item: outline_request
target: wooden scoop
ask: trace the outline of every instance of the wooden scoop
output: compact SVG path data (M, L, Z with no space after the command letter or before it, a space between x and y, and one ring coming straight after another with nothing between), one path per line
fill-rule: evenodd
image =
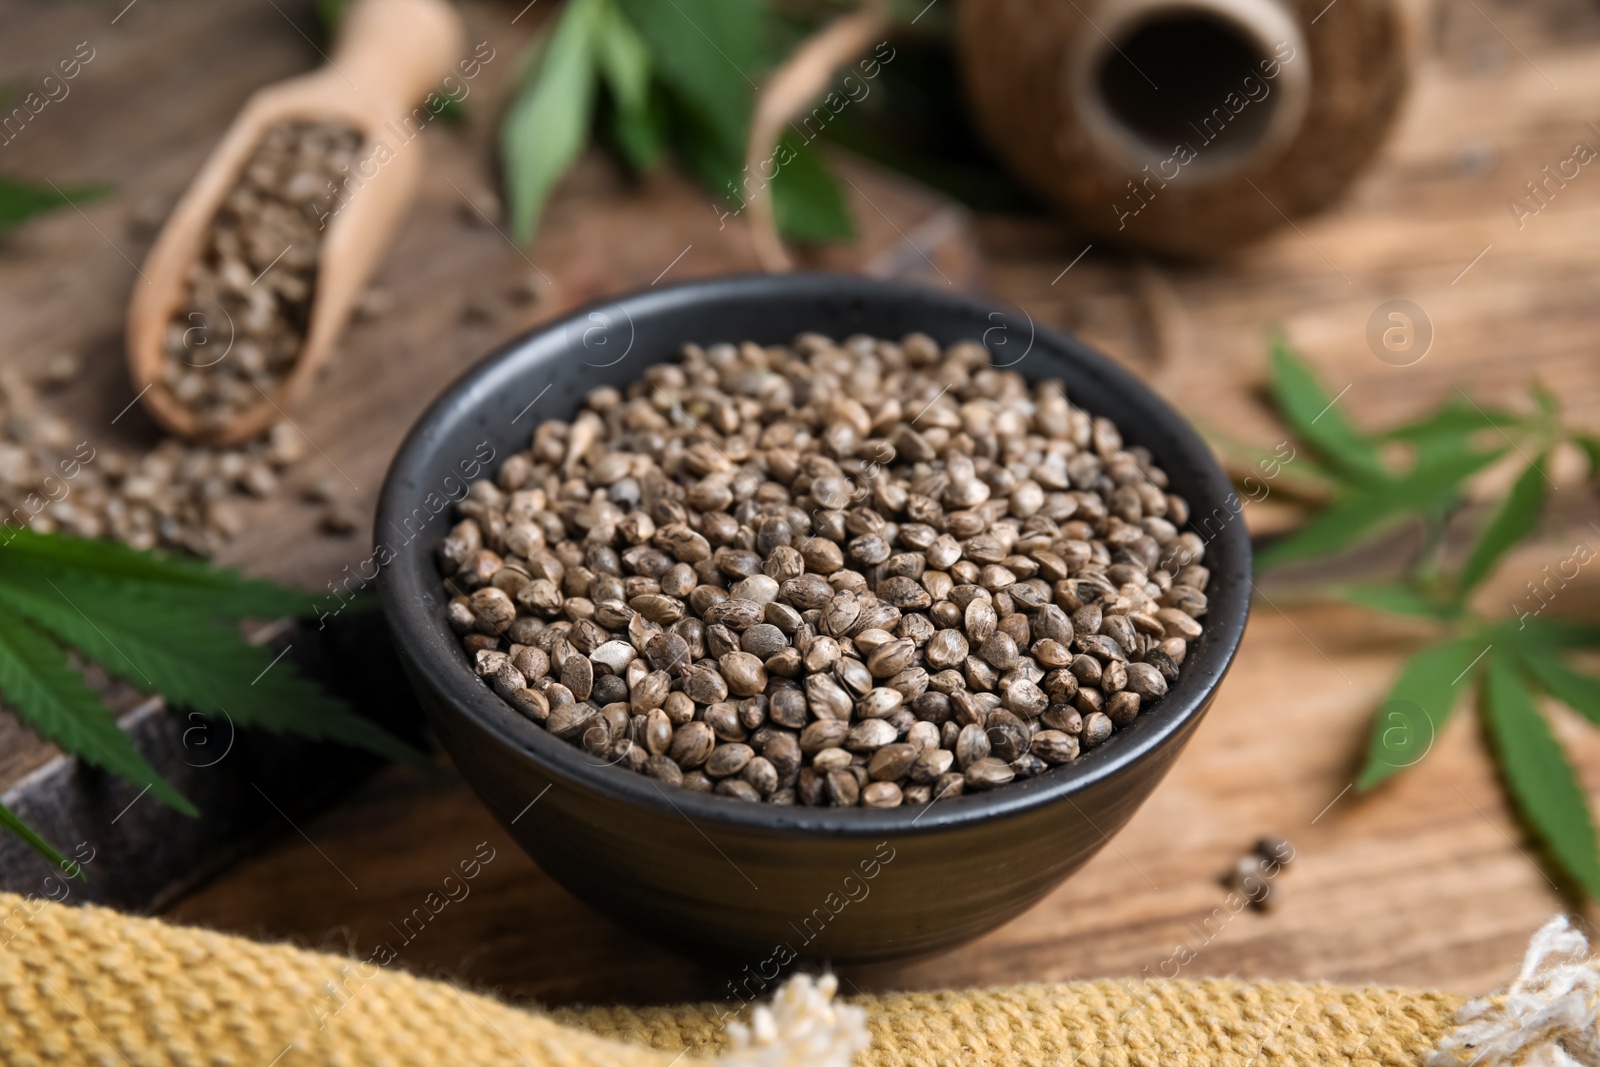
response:
M465 50L465 33L458 13L444 0L358 0L349 7L332 59L320 69L256 91L178 203L144 262L143 282L135 285L126 328L130 374L147 410L172 433L216 444L236 443L261 434L307 393L374 269L416 187L424 160L420 138L405 141L404 120L450 70ZM362 132L365 144L356 152L362 185L345 195L341 209L326 222L308 327L294 368L273 394L240 411L223 427L204 427L160 380L168 325L186 298L189 267L201 256L212 220L267 130L284 122L340 123ZM381 162L372 162L379 141L391 150Z

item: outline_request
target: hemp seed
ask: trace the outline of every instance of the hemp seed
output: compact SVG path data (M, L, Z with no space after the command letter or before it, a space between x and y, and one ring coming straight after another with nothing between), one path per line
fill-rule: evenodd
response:
M1071 406L1059 382L1032 384L990 365L984 348L968 341L942 348L918 334L897 343L805 335L790 346L685 346L680 363L652 366L628 389L597 388L572 422L544 422L491 480L474 483L438 556L452 592L445 615L490 686L531 721L619 767L700 792L777 804L896 807L1001 787L1069 763L1161 705L1207 614L1204 541L1182 528L1189 511L1144 449L1126 446L1118 427Z

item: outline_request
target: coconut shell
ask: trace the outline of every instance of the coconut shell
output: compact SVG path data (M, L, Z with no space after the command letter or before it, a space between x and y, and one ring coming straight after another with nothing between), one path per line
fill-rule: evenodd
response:
M1378 151L1395 120L1413 76L1416 12L1399 0L1271 0L1299 46L1294 59L1280 68L1286 74L1300 61L1292 81L1279 78L1279 103L1290 112L1251 148L1208 159L1208 128L1182 137L1192 153L1190 164L1177 162L1183 155L1156 149L1154 136L1139 138L1144 156L1106 133L1103 81L1085 72L1087 62L1110 63L1106 49L1122 46L1152 19L1195 14L1195 0L963 0L958 10L958 49L967 95L982 134L1011 171L1086 233L1109 241L1184 258L1208 257L1259 238L1294 218L1323 209L1340 196ZM1225 103L1215 92L1188 96L1170 80L1162 106L1199 114ZM1260 0L1199 0L1198 9L1229 9L1260 14ZM1171 72L1139 71L1152 84Z

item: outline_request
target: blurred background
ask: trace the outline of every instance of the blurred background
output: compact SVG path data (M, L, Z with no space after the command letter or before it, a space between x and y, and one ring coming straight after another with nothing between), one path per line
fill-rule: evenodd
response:
M261 472L191 519L146 525L143 543L195 551L250 573L321 591L363 564L378 485L398 442L432 396L481 356L533 326L614 294L708 275L789 267L854 272L985 294L1010 309L994 342L1024 347L1034 327L1070 330L1140 375L1235 457L1273 451L1288 434L1265 394L1269 336L1286 337L1351 422L1370 429L1420 417L1459 395L1524 411L1537 381L1571 427L1600 428L1599 233L1600 10L1589 0L1392 4L1371 0L1060 4L965 0L851 6L801 0L461 0L466 49L393 142L396 155L425 151L414 198L380 250L324 365L239 464ZM1369 794L1354 789L1371 717L1418 634L1416 621L1312 602L1267 582L1234 672L1188 755L1115 843L1034 911L974 944L933 961L847 974L845 989L914 988L1145 973L1188 946L1201 973L1400 983L1474 992L1494 984L1549 911L1592 907L1545 863L1502 795L1473 723L1462 715L1428 743L1426 763ZM132 470L155 454L182 461L129 371L126 320L162 224L255 91L330 61L346 8L333 0L40 2L0 1L0 360L10 462L39 443L88 441ZM469 903L444 913L400 964L543 1002L719 997L729 977L635 941L541 875L454 778L392 768L304 784L303 819L240 813L238 842L183 859L190 876L157 878L124 904L243 933L359 951L483 839L499 850ZM1580 449L1553 451L1544 519L1480 594L1501 614L1546 567L1600 534ZM1217 917L1230 867L1263 834L1288 837L1297 851L1273 908ZM0 726L0 784L9 806L58 753L12 724ZM1600 790L1600 739L1571 713L1551 715L1585 792ZM1305 496L1253 493L1244 521L1267 538L1303 521ZM1592 615L1595 586L1583 576L1562 608ZM1491 475L1468 496L1488 507L1512 480Z

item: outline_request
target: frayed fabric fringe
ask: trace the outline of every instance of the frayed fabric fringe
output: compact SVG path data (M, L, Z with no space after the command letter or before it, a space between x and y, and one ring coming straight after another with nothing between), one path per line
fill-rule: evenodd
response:
M770 1006L755 1007L749 1025L735 1021L727 1026L731 1049L715 1059L717 1064L727 1067L850 1067L857 1053L866 1049L870 1043L864 1009L834 1002L838 980L829 973L816 980L804 974L795 976L779 989Z
M1428 1058L1426 1067L1600 1067L1600 1036L1597 1032L1597 1013L1600 1009L1600 961L1590 955L1588 940L1561 915L1552 919L1532 937L1518 975L1503 993L1470 1001L1456 1013L1456 1027Z

